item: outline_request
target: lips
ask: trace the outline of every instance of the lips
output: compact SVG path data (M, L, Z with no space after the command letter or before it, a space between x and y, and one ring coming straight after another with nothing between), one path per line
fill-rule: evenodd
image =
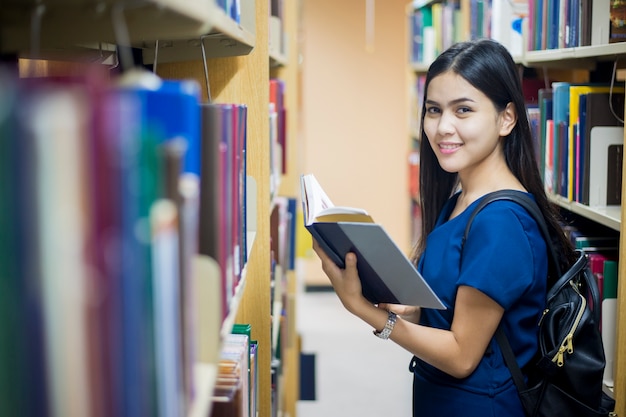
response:
M449 154L454 152L459 149L462 145L463 144L457 143L441 143L438 145L441 153L445 154Z

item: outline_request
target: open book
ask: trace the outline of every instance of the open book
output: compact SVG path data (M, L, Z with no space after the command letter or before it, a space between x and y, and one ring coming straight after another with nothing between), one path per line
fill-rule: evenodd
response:
M345 267L344 259L347 252L354 252L357 257L357 268L361 280L363 295L373 303L389 303L419 306L427 308L445 309L445 307L411 262L389 236L381 225L377 224L365 210L355 208L334 206L312 173L301 176L301 193L305 226L329 257L341 268Z

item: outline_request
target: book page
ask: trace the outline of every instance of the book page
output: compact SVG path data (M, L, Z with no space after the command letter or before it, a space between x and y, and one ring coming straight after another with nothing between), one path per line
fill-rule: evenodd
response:
M307 225L312 223L321 216L334 215L340 214L344 215L349 214L355 214L359 215L358 220L351 221L360 221L373 222L365 210L359 208L335 206L323 189L313 174L306 174L301 176L301 183L304 215L305 221Z

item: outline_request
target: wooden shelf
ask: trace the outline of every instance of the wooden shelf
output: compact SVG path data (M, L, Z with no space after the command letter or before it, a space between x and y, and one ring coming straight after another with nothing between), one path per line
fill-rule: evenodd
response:
M159 38L159 48L157 53L154 42L145 41L135 45L143 49L143 60L145 64L153 63L156 55L158 63L190 61L202 60L202 52L201 47L203 41L206 55L213 57L241 56L249 54L255 46L255 31L253 22L247 23L249 19L254 19L255 12L254 1L244 1L242 3L242 23L240 24L231 19L223 10L211 2L210 12L207 20L208 30L180 39L163 37Z
M561 196L553 196L550 197L553 202L573 213L578 214L595 222L603 225L617 231L620 231L621 223L621 206L604 206L592 207L576 202L570 201Z
M529 66L542 66L560 68L565 68L594 69L597 61L610 61L622 57L626 57L626 42L609 44L571 48L534 51L527 51L520 59L520 63Z
M442 1L443 0L414 0L410 5L412 9L418 9L422 7L430 5L434 3L438 3Z
M620 58L626 58L626 42L610 44L560 49L530 51L526 51L523 55L513 57L516 63L529 67L534 67L543 66L552 68L581 69L594 70L598 61L611 61ZM423 63L413 62L409 65L413 71L417 73L423 73L427 72L430 63Z
M27 57L34 53L43 52L46 57L51 51L57 53L68 52L68 55L79 49L76 45L87 43L97 45L101 43L118 44L128 44L145 50L144 62L152 62L155 54L155 41L159 40L159 61L165 62L178 60L201 59L200 38L204 37L206 54L210 56L232 56L249 54L255 43L255 5L253 0L242 1L241 23L237 23L218 6L215 0L153 0L118 2L105 0L96 3L85 0L48 0L37 10L35 0L5 0L0 13L0 51L4 53L16 53ZM128 31L128 39L117 31L114 23L118 23L117 28ZM40 18L38 28L32 25L38 10Z
M283 66L287 64L288 58L285 54L280 52L276 50L270 49L269 53L270 55L270 66L271 68Z

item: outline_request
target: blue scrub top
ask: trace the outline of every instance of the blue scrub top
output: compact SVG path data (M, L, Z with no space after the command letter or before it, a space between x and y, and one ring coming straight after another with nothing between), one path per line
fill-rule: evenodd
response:
M525 209L514 202L502 200L489 203L474 219L461 256L461 243L469 217L480 199L471 204L464 212L452 219L448 219L459 197L457 193L445 205L434 229L427 237L426 248L418 264L419 270L446 306L447 310L422 309L421 324L436 328L451 329L457 290L460 285L470 286L484 293L501 305L505 311L503 319L504 328L520 366L526 365L537 351L537 324L545 305L546 281L548 262L545 242L535 221ZM485 355L474 372L465 379L457 379L415 358L416 385L413 400L418 402L413 416L429 416L444 411L466 416L479 415L517 415L513 410L518 409L521 417L521 406L509 373L496 341L492 339Z

